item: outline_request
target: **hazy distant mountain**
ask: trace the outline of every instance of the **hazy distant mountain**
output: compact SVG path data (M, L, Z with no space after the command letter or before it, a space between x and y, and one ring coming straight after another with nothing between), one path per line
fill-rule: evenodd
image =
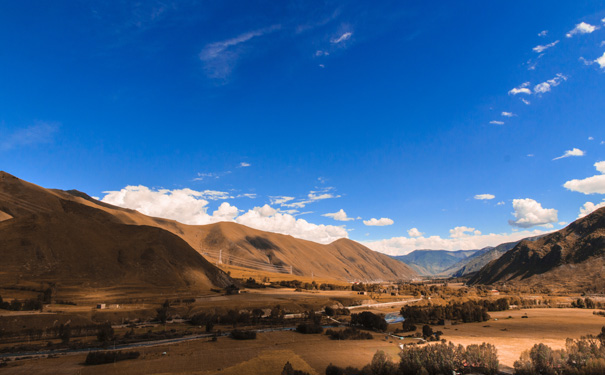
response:
M546 288L560 288L583 290L602 290L605 285L605 208L602 208L585 217L577 220L565 228L553 233L544 236L534 241L522 241L498 259L491 262L484 267L469 281L473 284L488 284L506 282L512 282Z
M523 240L501 244L495 247L487 247L479 250L469 257L460 261L441 273L445 275L455 277L459 277L478 272L483 267L490 262L501 257L505 253L513 248ZM523 239L532 241L539 238L539 236L535 237Z
M430 250L416 250L406 255L400 256L393 256L394 259L400 260L416 270L419 274L427 276L439 274L448 268L459 262L460 260L465 259L474 254L477 250L460 250L456 251L438 250Z

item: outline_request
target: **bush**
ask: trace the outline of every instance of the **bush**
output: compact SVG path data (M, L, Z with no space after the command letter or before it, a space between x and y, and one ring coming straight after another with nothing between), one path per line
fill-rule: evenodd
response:
M131 351L127 352L121 351L97 351L93 352L89 352L86 358L85 363L87 365L97 365L101 364L114 363L119 361L138 358L140 355L140 353L136 351Z
M335 330L329 329L326 331L326 335L329 335L332 340L365 340L374 339L373 335L367 332L360 331L355 328L347 328L343 330Z
M305 334L318 334L323 332L323 328L319 325L318 324L302 323L297 326L296 329L297 332Z
M230 337L237 340L247 340L256 339L256 332L254 331L246 331L240 330L234 329L236 330L231 331Z

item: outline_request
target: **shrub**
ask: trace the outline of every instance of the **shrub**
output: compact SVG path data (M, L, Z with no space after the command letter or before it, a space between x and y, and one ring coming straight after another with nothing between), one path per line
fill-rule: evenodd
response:
M329 335L332 340L365 340L374 339L373 335L367 332L360 331L355 328L347 328L343 330L335 330L329 329L326 331L326 335Z
M356 326L361 326L368 329L379 331L384 331L387 329L388 325L384 318L371 312L365 311L359 314L351 314L351 325Z
M135 359L139 357L140 353L136 351L131 351L127 352L123 351L95 351L93 352L89 352L86 358L85 363L87 365L97 365L101 364L114 363L119 361L131 359Z
M234 329L236 330L231 331L230 337L237 340L247 340L256 339L256 332L254 331L246 331L240 330Z
M318 324L302 323L297 326L296 329L297 332L305 334L318 334L323 332L323 328L319 325Z

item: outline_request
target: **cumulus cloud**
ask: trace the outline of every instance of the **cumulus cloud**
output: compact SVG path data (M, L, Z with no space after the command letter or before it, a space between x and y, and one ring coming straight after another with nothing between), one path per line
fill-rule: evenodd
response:
M503 243L517 241L525 238L547 233L542 230L521 230L510 233L495 233L476 235L467 232L467 236L456 238L443 238L439 236L421 237L410 238L406 237L395 237L383 240L362 242L363 244L373 250L381 252L390 255L404 255L418 249L440 249L453 251L454 250L469 250L480 249L489 246L496 246Z
M582 23L577 24L574 28L566 34L566 38L570 38L577 34L588 34L593 32L599 28L597 27L584 22L580 22Z
M567 80L566 76L560 73L558 73L554 78L541 83L536 85L534 88L534 93L539 94L543 94L552 90L550 88L558 86L561 82Z
M369 226L388 226L393 224L395 222L391 219L387 218L382 218L378 219L374 218L369 219L371 220L365 220L363 221L364 225Z
M354 218L348 217L346 213L343 209L340 209L340 210L334 213L327 213L322 215L322 216L329 217L337 221L351 221L356 219Z
M546 45L539 45L533 48L533 51L537 53L540 53L554 46L559 43L559 40L556 40L556 41Z
M250 210L235 219L235 222L261 230L290 235L299 238L322 243L329 243L341 238L348 238L348 231L342 226L318 225L310 223L303 219L297 219L292 215L280 213L268 205L264 205Z
M532 91L528 88L530 84L530 82L525 82L519 86L512 89L508 92L509 95L526 94L531 95L532 93Z
M575 156L577 157L580 156L584 156L585 154L585 152L577 148L573 148L572 150L566 150L564 154L560 156L553 159L554 160L558 160L564 158Z
M502 116L507 117L512 117L517 116L514 113L510 112L503 111L501 114Z
M578 219L586 216L590 214L600 208L605 207L605 199L604 201L595 205L595 204L591 202L587 202L580 208L580 212L578 216Z
M234 66L239 59L242 52L241 46L253 39L270 33L280 28L280 25L274 25L269 27L248 32L239 35L233 38L208 44L203 48L199 55L200 60L204 63L206 72L210 78L223 79L229 76Z
M583 193L587 195L590 194L605 194L605 161L601 161L594 164L594 165L598 172L601 172L601 174L590 177L583 179L574 179L566 182L563 186L569 190Z
M603 55L595 60L593 61L598 64L599 64L600 68L605 69L605 53L603 53Z
M490 200L495 198L495 196L491 194L479 194L474 196L474 199L479 200Z
M463 226L459 226L452 229L450 229L450 238L456 238L454 239L467 237L475 235L481 235L480 231L470 227Z
M351 32L346 32L344 33L338 37L332 39L331 42L331 43L336 44L349 40L351 38L352 34Z
M224 201L211 215L207 213L209 201L205 199L206 193L188 189L177 189L173 190L163 189L150 189L144 186L129 186L119 191L108 191L102 200L103 202L136 210L146 215L176 220L185 224L202 225L223 221L233 221L256 229L285 234L304 239L322 243L329 243L339 238L349 237L347 231L343 226L317 225L295 217L286 213L281 213L268 205L254 208L240 215L240 209Z
M413 238L420 237L424 235L425 234L421 232L416 228L412 228L407 231L409 237Z
M489 124L500 125L504 125L504 122L502 121L494 120L489 122L491 123Z
M553 223L558 221L558 211L555 209L544 209L540 203L532 199L527 198L525 199L514 199L513 202L514 215L517 220L509 220L509 225L522 228L528 228L539 225L548 227Z

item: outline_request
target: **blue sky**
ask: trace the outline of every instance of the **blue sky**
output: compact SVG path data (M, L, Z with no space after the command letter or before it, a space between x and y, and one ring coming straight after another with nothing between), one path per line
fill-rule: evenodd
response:
M345 236L389 254L403 254L415 248L473 249L560 228L603 203L605 190L605 123L605 1L553 1L379 2L274 2L226 1L68 2L6 2L0 5L0 169L45 187L82 190L92 196L150 214L198 224L227 220L325 243Z

